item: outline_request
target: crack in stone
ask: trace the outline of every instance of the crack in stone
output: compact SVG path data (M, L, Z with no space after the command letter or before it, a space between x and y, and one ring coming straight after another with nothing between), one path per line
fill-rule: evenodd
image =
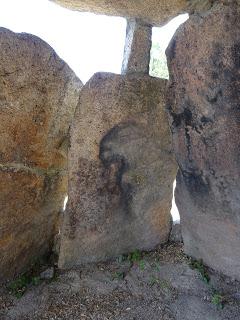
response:
M67 169L56 168L54 169L45 169L37 167L29 167L23 164L19 163L13 163L1 164L0 162L0 169L1 171L10 170L14 172L22 171L34 174L40 176L46 175L49 176L53 176L59 174L63 175L67 173Z

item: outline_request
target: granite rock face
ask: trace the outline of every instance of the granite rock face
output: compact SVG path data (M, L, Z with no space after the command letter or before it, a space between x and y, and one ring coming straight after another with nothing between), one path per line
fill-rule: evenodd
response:
M51 47L37 37L26 34L16 34L6 29L0 28L0 184L0 282L5 280L25 270L29 263L49 250L54 236L58 230L58 215L63 205L64 198L67 192L67 176L66 172L67 160L67 137L70 124L78 102L80 89L82 85L73 72L56 54Z
M239 107L240 101L240 8L237 1L220 1L204 16L194 15L179 30L169 46L167 54L170 71L169 104L169 113L173 137L173 143L180 170L177 178L176 201L181 217L181 223L186 253L198 259L202 259L209 266L230 276L240 279L240 168L240 111Z
M126 38L124 52L124 56L122 66L122 74L127 74L134 73L145 74L149 75L150 54L151 50L152 42L152 27L143 23L137 19L130 19L127 21Z
M66 7L74 10L78 10L84 12L94 12L100 14L105 14L130 18L138 18L147 23L158 26L162 25L180 14L188 12L192 13L196 11L205 11L209 9L216 0L146 0L77 0L49 0Z
M138 249L151 249L160 243L167 241L171 227L171 218L170 214L173 182L176 175L176 166L172 153L170 132L167 118L165 112L165 97L167 81L146 76L132 75L124 76L102 73L96 74L83 88L71 132L71 146L69 154L69 200L63 226L60 252L59 267L64 268L89 262L99 261Z

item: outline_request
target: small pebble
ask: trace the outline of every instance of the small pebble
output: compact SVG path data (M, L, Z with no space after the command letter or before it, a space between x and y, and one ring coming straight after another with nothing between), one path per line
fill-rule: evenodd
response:
M40 274L40 279L45 280L49 280L53 278L54 276L54 268L52 267L50 268L49 268L44 271Z

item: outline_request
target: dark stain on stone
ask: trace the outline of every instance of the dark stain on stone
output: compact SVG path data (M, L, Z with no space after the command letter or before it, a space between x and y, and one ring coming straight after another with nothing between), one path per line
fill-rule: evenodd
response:
M204 125L208 124L209 123L213 123L213 120L207 117L203 116L202 116L200 120Z
M212 80L216 81L217 80L219 79L219 75L218 72L214 71L213 71L211 75Z
M115 173L115 182L119 189L121 194L120 199L121 205L123 206L126 213L129 214L131 213L131 209L130 209L134 191L133 186L129 183L123 181L123 176L129 169L129 164L124 154L117 153L111 146L116 144L115 141L117 141L120 132L127 127L131 125L131 123L125 123L116 126L109 131L102 139L100 143L100 148L99 157L103 164L105 168L105 170L109 170L110 167L114 165L118 167Z
M192 162L191 151L191 137L189 132L189 128L185 127L185 132L186 144L188 155L187 154L189 162Z
M223 96L222 89L219 89L215 94L214 93L212 97L211 97L207 95L206 96L207 101L212 104L217 103L218 99Z
M182 172L183 179L188 190L190 194L194 194L198 196L196 197L203 196L208 196L210 191L210 188L208 183L203 178L203 174L198 172L194 170L192 172L184 170Z
M167 48L166 53L168 60L171 61L175 58L176 52L176 46L177 40L174 38L173 38L170 43L169 47Z
M213 70L217 70L214 72L219 75L220 74L223 72L224 68L222 57L223 52L224 50L223 46L219 43L217 43L216 42L215 47L213 50L213 54L211 55L210 60L212 62Z
M184 123L187 126L191 126L192 124L192 113L188 108L184 108L184 111L182 113L178 114L174 113L170 110L170 114L173 120L172 126L173 125L174 127L178 127Z
M76 235L76 231L78 223L78 219L76 218L75 211L73 210L68 209L69 221L70 228L69 228L65 231L68 235L71 240L75 239Z
M240 68L240 43L237 43L233 45L231 49L233 64L234 62L234 69L239 70Z
M219 80L222 84L221 86L213 97L206 96L207 101L213 104L218 102L218 100L221 96L224 99L226 108L230 108L237 104L239 104L240 94L238 90L236 90L237 85L240 80L239 67L240 69L240 43L234 44L228 51L228 53L231 57L232 64L229 66L224 64L223 54L227 50L221 44L217 43L214 49L210 59L213 68L212 77L213 81Z

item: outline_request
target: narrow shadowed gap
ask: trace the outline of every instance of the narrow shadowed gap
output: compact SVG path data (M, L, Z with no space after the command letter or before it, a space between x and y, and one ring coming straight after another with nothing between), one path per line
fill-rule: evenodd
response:
M188 20L189 16L188 14L182 14L173 19L166 25L160 28L153 28L152 37L152 44L150 66L150 72L149 72L151 76L165 79L169 79L169 73L165 51L169 43L177 30L181 24ZM175 202L175 196L174 196L176 185L176 179L173 184L173 193L172 206L171 213L174 224L180 224L180 217L178 209Z

